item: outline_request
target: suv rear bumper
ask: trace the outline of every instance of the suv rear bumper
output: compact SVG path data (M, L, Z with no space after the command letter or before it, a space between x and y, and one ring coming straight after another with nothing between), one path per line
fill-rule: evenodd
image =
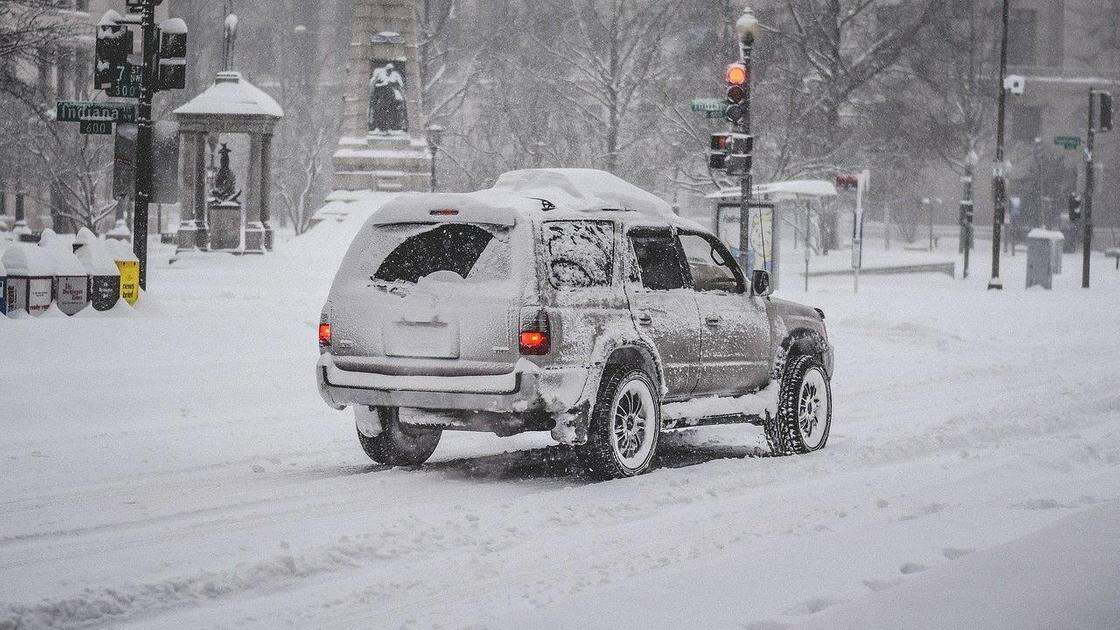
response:
M337 409L355 405L400 407L436 410L454 410L511 414L541 413L564 413L576 406L582 395L589 370L582 368L540 368L532 370L517 369L507 374L480 376L403 376L345 370L337 366L331 353L323 353L316 367L319 391L325 403Z

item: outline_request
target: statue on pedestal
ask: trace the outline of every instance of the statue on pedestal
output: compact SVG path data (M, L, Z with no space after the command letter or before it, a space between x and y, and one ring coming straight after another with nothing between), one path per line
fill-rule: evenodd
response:
M369 84L369 103L368 128L371 133L408 133L408 117L405 93L405 83L402 73L396 68L399 62L387 61L374 61L372 74Z

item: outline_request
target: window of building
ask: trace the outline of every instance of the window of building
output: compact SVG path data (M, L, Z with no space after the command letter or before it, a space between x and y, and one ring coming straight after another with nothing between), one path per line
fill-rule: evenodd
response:
M1030 66L1036 65L1037 25L1037 11L1033 9L1012 9L1009 16L1008 37L1008 61L1009 65Z

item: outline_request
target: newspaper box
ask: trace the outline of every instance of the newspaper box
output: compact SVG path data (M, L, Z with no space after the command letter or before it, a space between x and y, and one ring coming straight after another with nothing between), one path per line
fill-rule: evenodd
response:
M27 243L14 243L4 253L0 260L7 272L7 305L9 317L21 312L37 316L48 310L52 302L54 272L51 257L38 246Z
M5 268L2 262L0 262L0 316L6 315L7 311L6 305L7 303L7 278Z
M89 305L89 275L81 261L74 255L70 244L59 237L53 230L48 229L43 232L39 245L53 261L54 273L54 300L58 307L65 315L73 316Z
M106 246L87 228L82 228L75 239L74 254L82 263L90 278L89 285L90 301L96 311L107 311L113 308L120 299L120 271L107 251Z
M129 304L134 306L139 299L140 290L139 283L139 260L133 252L130 243L123 241L106 241L106 245L112 246L111 255L120 275L120 297L125 299Z

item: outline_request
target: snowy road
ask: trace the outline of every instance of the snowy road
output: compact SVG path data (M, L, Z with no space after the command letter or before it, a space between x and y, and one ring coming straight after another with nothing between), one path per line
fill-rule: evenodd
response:
M339 224L265 259L238 259L222 270L211 260L185 260L153 271L154 292L132 318L0 321L0 429L0 627L466 627L992 627L1118 627L1120 620L1120 276L1101 260L1095 290L1082 293L1071 271L1054 292L984 292L983 283L928 277L901 288L898 279L869 279L857 299L844 281L789 296L823 307L837 352L834 431L827 450L807 457L767 458L762 436L753 426L696 430L666 439L659 469L639 479L593 484L573 471L568 453L539 436L446 435L432 463L416 471L371 466L356 444L349 416L325 409L314 388L315 318L351 226Z

